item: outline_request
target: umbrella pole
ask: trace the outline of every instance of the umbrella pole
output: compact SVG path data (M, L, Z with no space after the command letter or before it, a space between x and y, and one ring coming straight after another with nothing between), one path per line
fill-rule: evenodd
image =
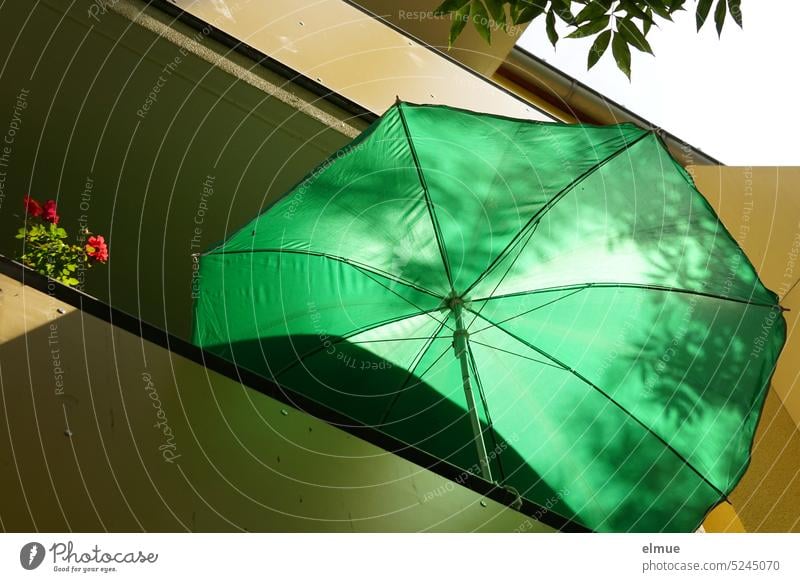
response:
M477 412L476 405L469 372L467 347L468 337L468 332L464 326L463 319L463 306L460 300L455 300L452 305L456 321L456 329L454 333L454 347L456 356L460 361L462 380L471 424L478 456L481 476L488 481L492 481L490 466L479 418Z

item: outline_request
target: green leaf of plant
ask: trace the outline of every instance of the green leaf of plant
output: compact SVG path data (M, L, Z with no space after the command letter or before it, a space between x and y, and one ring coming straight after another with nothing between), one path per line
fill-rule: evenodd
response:
M729 11L732 17L737 24L743 29L743 25L741 9L741 0L728 0L728 5Z
M578 24L604 16L607 12L612 4L611 0L591 0L575 17L575 22Z
M606 51L611 39L611 30L606 30L597 36L589 52L587 70L591 69L599 60Z
M672 21L671 8L661 0L650 0L649 5L646 11L651 18L651 25L652 23L652 12L655 12L659 16L669 21Z
M715 12L715 21L717 32L720 37L723 28L725 19L727 15L727 5L726 0L719 0Z
M471 4L471 10L470 17L474 26L480 35L486 42L487 44L491 44L491 33L489 15L483 3L479 0L473 0Z
M638 3L628 0L627 0L620 3L620 4L615 12L620 12L624 10L627 14L628 18L636 17L644 21L647 17L646 13L643 9L639 7Z
M701 29L708 17L713 1L714 0L699 0L696 11L696 18L697 32Z
M504 0L483 0L492 19L498 27L505 25L505 15Z
M548 38L553 46L555 47L559 37L555 28L555 15L552 10L547 13L546 22L546 29Z
M617 22L617 28L628 44L638 49L639 51L653 54L652 50L647 40L635 24L630 19L624 19Z
M649 7L646 11L648 19L643 22L643 34L646 36L649 32L651 28L653 23L653 19L652 12Z
M612 52L618 67L630 80L631 76L631 54L626 41L622 35L618 33L613 34L612 47Z
M514 21L515 24L523 24L531 21L539 16L544 12L547 5L547 0L530 0L530 2L526 2L522 5L525 7L521 9Z
M568 24L573 25L575 24L575 17L571 12L570 5L571 7L571 0L552 0L550 11L556 13L561 20Z
M452 21L449 34L448 45L451 48L464 29L469 19L470 8L470 4L466 4L455 12L452 17Z
M434 10L434 14L438 16L446 15L446 14L460 10L464 6L469 4L472 0L444 0L440 6Z
M595 34L607 28L610 22L610 16L605 16L601 18L579 27L567 36L567 38L581 38Z

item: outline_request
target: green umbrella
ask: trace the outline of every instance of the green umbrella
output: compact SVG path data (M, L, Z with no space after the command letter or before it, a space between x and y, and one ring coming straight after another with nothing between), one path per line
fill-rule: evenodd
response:
M335 154L253 221L201 257L194 335L196 343L300 394L520 495L562 516L599 531L690 531L734 488L748 465L751 444L771 375L786 334L777 296L763 286L749 261L655 133L629 124L603 127L532 122L436 106L397 103L352 143Z

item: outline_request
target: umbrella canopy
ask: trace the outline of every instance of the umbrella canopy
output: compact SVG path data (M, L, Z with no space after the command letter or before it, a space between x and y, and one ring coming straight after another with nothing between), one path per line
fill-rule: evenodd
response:
M752 440L771 375L785 337L785 323L776 296L762 285L752 266L683 170L670 156L656 134L629 124L601 127L523 121L443 107L397 103L352 144L336 153L254 221L202 256L194 335L198 344L314 400L484 478L512 488L526 498L591 529L605 531L692 531L708 511L731 491L747 467Z

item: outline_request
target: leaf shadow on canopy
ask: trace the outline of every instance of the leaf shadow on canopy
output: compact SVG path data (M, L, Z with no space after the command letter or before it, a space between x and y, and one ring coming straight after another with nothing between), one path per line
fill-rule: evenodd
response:
M617 161L602 168L546 213L523 248L498 266L498 279L483 287L510 295L518 305L476 300L471 309L478 315L471 331L474 340L489 325L496 323L569 370L572 377L551 385L563 395L579 384L606 402L579 399L560 428L577 440L573 448L579 451L570 489L584 488L583 494L564 500L595 529L615 531L693 531L709 509L734 489L749 462L749 451L774 366L785 337L785 324L775 296L758 281L752 266L687 177L663 149L645 148L645 141ZM626 170L626 165L642 168L642 157L651 157L651 174ZM550 485L569 483L567 475L559 475ZM643 449L655 446L661 454L643 454ZM589 427L589 438L583 438L580 426ZM524 288L551 290L526 294ZM543 479L551 479L550 471L539 471ZM496 428L504 420L493 415Z
M335 166L315 182L317 198L307 197L298 209L310 222L281 221L279 212L263 215L252 232L266 248L256 248L248 228L233 243L234 253L205 256L203 270L222 281L222 297L227 309L249 301L233 323L212 297L207 299L215 341L205 347L364 424L375 427L468 471L478 471L457 361L452 350L453 321L430 327L429 315L443 310L442 260L469 313L471 373L480 393L479 412L490 449L501 447L492 462L493 478L534 502L599 531L691 531L736 484L748 462L750 445L773 367L784 340L785 326L774 294L763 287L747 259L655 134L628 125L606 128L536 124L442 108L402 105L390 110L373 130L380 140L353 151L356 166ZM374 344L345 334L380 321L387 312L409 321L418 317L421 338L397 328ZM292 245L330 246L361 265L295 249L274 251L281 229L292 229ZM389 186L364 169L389 165L398 178ZM414 236L427 237L433 221L438 241L421 250ZM234 325L239 336L230 343L222 327ZM431 284L432 293L405 283ZM366 273L370 259L384 261ZM265 271L278 277L265 283Z

